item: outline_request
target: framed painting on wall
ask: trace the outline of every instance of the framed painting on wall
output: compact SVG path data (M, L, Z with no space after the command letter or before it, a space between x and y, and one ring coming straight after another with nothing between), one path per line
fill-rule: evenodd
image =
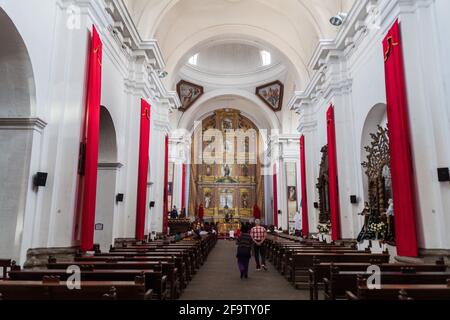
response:
M284 89L284 85L280 81L276 81L271 83L261 86L256 89L256 95L262 100L274 111L281 111L283 103Z
M177 88L177 92L179 97L181 101L181 105L180 109L181 111L185 111L195 103L204 93L204 88L198 85L183 80L178 83Z

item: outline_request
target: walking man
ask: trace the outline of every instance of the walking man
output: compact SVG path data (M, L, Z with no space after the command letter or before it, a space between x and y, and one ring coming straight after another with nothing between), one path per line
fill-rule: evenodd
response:
M250 235L253 241L254 252L255 254L255 259L257 267L257 271L260 271L262 268L267 271L267 268L265 264L266 257L265 254L265 248L264 244L266 237L267 232L265 228L261 226L261 222L258 218L255 222L256 226L251 229Z

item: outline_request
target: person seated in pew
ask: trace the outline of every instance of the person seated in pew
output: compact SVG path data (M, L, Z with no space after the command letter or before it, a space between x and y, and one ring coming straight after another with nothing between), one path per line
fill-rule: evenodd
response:
M176 207L177 206L173 206L173 208L170 215L171 219L178 219L178 211Z

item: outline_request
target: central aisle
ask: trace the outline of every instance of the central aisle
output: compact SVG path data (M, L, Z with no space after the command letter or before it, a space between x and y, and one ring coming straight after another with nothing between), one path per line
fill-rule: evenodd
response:
M269 263L267 272L261 271L255 271L255 263L253 257L250 263L249 279L245 280L241 280L235 257L236 253L236 245L234 241L220 240L209 256L207 261L198 272L192 281L182 295L181 300L305 300L309 299L309 293L305 290L301 291L295 289Z

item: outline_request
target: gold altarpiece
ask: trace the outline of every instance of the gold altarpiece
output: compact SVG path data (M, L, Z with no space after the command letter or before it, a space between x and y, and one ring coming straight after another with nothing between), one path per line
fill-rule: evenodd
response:
M258 156L261 142L258 129L249 119L241 115L239 111L230 109L218 110L212 115L202 121L202 125L194 129L192 153L189 210L198 216L199 207L203 204L204 212L204 220L219 224L219 232L226 232L231 229L236 230L240 221L249 221L253 216L253 208L256 203L264 216L264 181L261 171L260 160Z

